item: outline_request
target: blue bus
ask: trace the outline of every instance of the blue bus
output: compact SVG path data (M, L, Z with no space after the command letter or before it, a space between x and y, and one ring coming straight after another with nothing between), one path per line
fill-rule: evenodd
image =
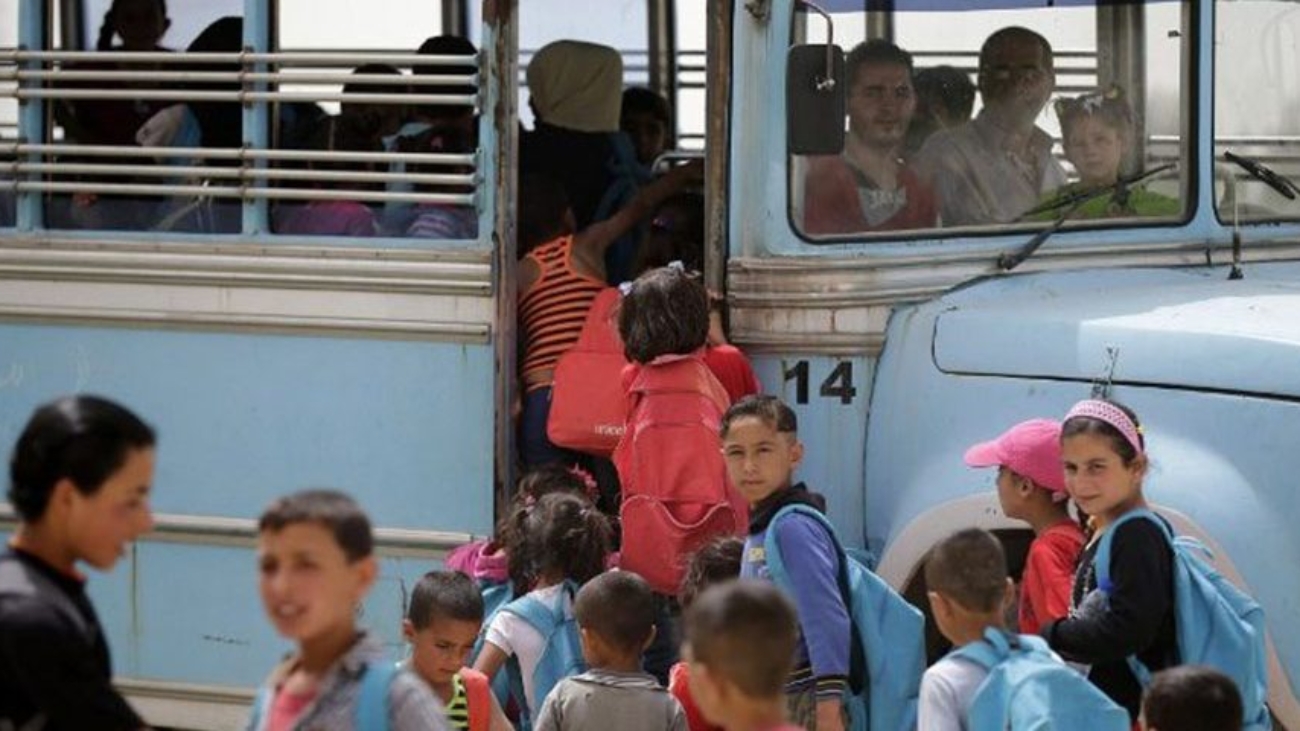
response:
M454 547L489 533L514 479L516 189L520 127L532 125L522 73L536 48L561 37L601 42L622 51L626 84L649 86L671 100L679 154L705 157L706 281L726 297L731 338L750 355L764 387L795 406L808 452L801 476L826 494L836 527L878 556L880 575L923 604L919 567L927 548L954 529L975 524L995 531L1022 564L1029 530L1000 514L991 476L962 466L964 448L1025 417L1058 415L1089 393L1109 393L1142 414L1154 461L1147 493L1179 529L1212 545L1219 568L1259 598L1269 616L1270 705L1279 727L1300 731L1300 540L1289 521L1300 517L1299 389L1286 374L1300 350L1300 131L1300 4L1289 1L934 0L618 0L384 0L364 18L351 3L316 0L170 0L166 33L141 50L102 37L109 0L0 0L0 443L10 444L35 405L72 390L103 393L130 405L160 429L155 528L116 573L92 580L122 688L154 725L191 729L240 729L255 686L286 647L263 618L255 587L255 517L275 494L320 484L353 492L374 517L384 572L363 619L400 651L399 622L408 586ZM1122 182L1166 201L1159 211L1109 211L1102 217L1059 216L1077 201L1036 215L967 220L946 212L900 227L820 225L817 167L851 153L856 99L844 71L845 52L870 39L887 38L911 53L917 70L945 66L975 86L984 39L1008 25L1029 28L1051 44L1050 97L1067 105L1118 88L1132 115ZM373 151L311 144L299 130L349 102L392 108L427 103L466 111L475 141L470 149ZM421 240L381 229L359 237L294 232L278 222L296 208L343 198L386 210L430 203L473 207L476 235ZM1047 164L1072 183L1085 174L1065 157L1057 105L1045 103L1035 121ZM442 33L470 39L474 54L416 54L422 39ZM976 94L965 116L980 118L985 101ZM86 131L102 120L117 120L111 132ZM137 137L139 119L163 124ZM0 531L15 522L3 507Z

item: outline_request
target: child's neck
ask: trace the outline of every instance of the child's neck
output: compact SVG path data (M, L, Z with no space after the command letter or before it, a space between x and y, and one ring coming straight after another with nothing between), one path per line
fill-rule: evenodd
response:
M9 542L10 546L38 558L61 573L80 580L84 578L75 568L76 556L68 547L65 541L56 535L44 525L22 523Z
M948 638L957 648L982 639L987 628L1005 629L1004 619L1000 611L985 613L969 613L964 617L957 620L956 626L950 627L951 633Z
M1023 518L1029 524L1036 535L1041 535L1048 529L1062 522L1070 519L1067 507L1065 502L1056 503L1048 501L1042 501L1027 506Z
M1144 497L1139 494L1129 501L1095 517L1095 527L1098 535L1109 526L1113 522L1125 514L1133 510L1141 508L1146 508L1147 504Z
M601 662L598 665L593 662L593 666L598 669L612 672L629 673L638 673L643 672L642 657L638 652L638 654L619 657L613 657L601 658Z
M727 714L727 720L724 724L725 731L767 731L787 723L784 696L773 699L761 699L747 698L737 701Z
M330 629L318 636L303 640L300 644L300 669L313 676L320 676L341 657L356 642L358 634L354 624L346 623Z

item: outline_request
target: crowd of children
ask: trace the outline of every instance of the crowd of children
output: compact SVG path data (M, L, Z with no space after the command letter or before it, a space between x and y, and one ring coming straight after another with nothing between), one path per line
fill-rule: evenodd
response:
M615 554L617 521L600 509L593 480L581 471L552 464L527 474L494 542L466 547L414 585L400 629L410 653L401 663L387 656L375 628L358 627L356 611L379 575L370 522L350 496L328 490L307 490L276 499L258 519L259 589L268 620L296 649L262 684L247 727L253 731L300 729L632 729L761 731L850 728L862 646L847 557L824 514L824 499L794 478L805 455L793 409L772 396L748 396L724 410L688 388L699 407L715 417L721 501L733 492L746 523L695 522L673 549L630 561L626 522L648 518L625 509L621 560ZM966 452L968 465L998 468L998 496L1007 515L1027 522L1034 531L1018 600L1000 541L977 527L956 532L933 547L923 569L931 617L954 649L918 677L914 715L899 729L978 731L985 728L1238 729L1249 719L1251 696L1217 669L1187 664L1175 633L1177 551L1164 520L1147 511L1142 483L1149 465L1144 433L1133 411L1113 401L1090 399L1077 403L1061 420L1028 420ZM156 438L152 430L127 409L101 398L74 395L39 408L18 439L10 464L10 499L22 520L0 564L0 684L0 720L16 727L142 729L145 724L112 688L108 650L76 565L79 560L105 571L152 522L148 504ZM657 347L710 383L695 342L660 336ZM663 635L683 652L664 682L646 670L652 647ZM674 270L657 270L636 285L679 303L685 297L656 290L653 277L685 277ZM643 495L670 489L674 474L638 469L636 477L661 483ZM679 316L670 323L624 322L629 350L641 347L632 326L680 327ZM658 352L632 359L640 369L662 365ZM1083 527L1069 516L1065 495L1087 519ZM628 566L678 583L668 590ZM1017 628L1008 627L1007 605L1019 601ZM622 316L639 318L636 298Z

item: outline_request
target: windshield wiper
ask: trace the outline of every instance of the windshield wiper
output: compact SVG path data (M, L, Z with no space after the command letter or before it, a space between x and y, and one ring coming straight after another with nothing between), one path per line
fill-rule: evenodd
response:
M1112 193L1126 198L1128 187L1143 180L1176 167L1175 163L1168 163L1120 179L1109 185L1056 198L1027 211L1020 219L1041 213L1063 209L1051 224L1036 233L1025 245L1013 252L1000 254L997 263L999 268L1004 271L1009 271L1020 265L1037 251L1051 235L1058 231L1071 216L1086 203L1099 197Z
M1273 170L1262 162L1236 154L1230 151L1225 151L1223 156L1226 160L1239 166L1251 176L1264 183L1289 200L1295 200L1300 189L1294 182Z

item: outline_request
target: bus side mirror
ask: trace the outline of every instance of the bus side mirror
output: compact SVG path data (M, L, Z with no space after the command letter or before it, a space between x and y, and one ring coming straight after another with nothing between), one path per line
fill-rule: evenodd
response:
M786 105L787 139L790 154L805 155L838 154L843 151L845 131L845 62L842 50L836 45L800 45L791 47L787 63Z

